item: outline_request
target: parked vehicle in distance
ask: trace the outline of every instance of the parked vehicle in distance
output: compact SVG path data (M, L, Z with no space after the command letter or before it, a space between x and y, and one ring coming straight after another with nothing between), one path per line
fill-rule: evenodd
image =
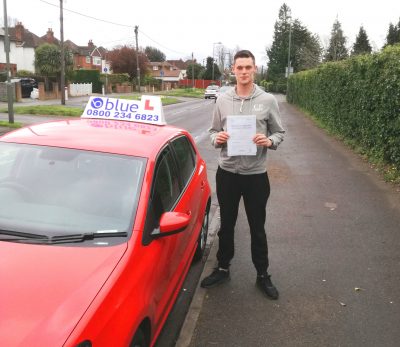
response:
M201 259L206 245L211 198L206 166L189 131L172 126L143 123L151 118L158 120L161 114L142 97L144 109L137 109L131 100L93 97L88 101L93 107L86 112L95 118L68 119L32 125L0 136L0 250L2 264L0 268L1 346L96 347L149 347L153 346L174 304L193 259Z
M209 85L206 89L204 94L204 98L207 99L211 99L211 98L215 99L216 97L216 95L220 87L217 85Z
M227 92L228 91L234 87L231 86L222 86L222 88L221 86L216 94L216 99L222 94Z
M29 98L33 89L34 88L38 88L38 84L36 80L32 78L24 77L17 77L19 78L14 78L10 81L15 82L20 82L21 88L21 93L23 98Z

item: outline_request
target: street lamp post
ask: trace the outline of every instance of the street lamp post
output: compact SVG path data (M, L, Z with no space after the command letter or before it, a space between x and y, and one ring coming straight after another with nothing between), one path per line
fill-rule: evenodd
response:
M140 73L139 60L139 56L138 39L138 27L136 24L135 28L134 33L135 31L136 47L136 56L137 74L137 83L138 89L136 90L140 92Z
M291 62L290 58L291 44L291 22L289 22L289 35L288 52L288 59L287 76L287 85L286 94L288 91L289 82L289 78L291 71Z
M214 82L214 59L215 49L215 45L219 44L218 45L223 44L220 42L215 42L217 43L213 43L213 49L212 64L212 79Z

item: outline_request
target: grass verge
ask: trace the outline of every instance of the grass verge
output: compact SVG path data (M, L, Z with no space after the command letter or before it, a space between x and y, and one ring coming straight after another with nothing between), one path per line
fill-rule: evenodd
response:
M58 105L36 105L32 106L14 106L14 113L17 114L43 115L52 115L74 117L80 117L84 109L79 107L73 107ZM182 102L176 98L162 95L161 99L163 106L167 105L174 104ZM128 95L126 96L119 96L118 98L122 99L131 100L140 100L140 95ZM0 113L8 113L8 108L0 108Z
M171 97L162 95L160 95L163 107L164 106L178 103L182 102L176 98ZM125 96L121 96L117 97L120 99L131 100L140 100L141 96L139 95L129 95Z
M158 92L157 94L168 96L183 97L203 98L204 98L204 89L192 88L185 88L183 89L176 89L169 91Z
M18 122L10 123L7 121L0 121L0 127L15 128L21 128L23 125L22 124Z
M44 115L57 115L66 116L79 117L82 113L83 109L78 107L74 107L49 105L38 105L34 106L18 106L14 107L14 114L21 114ZM1 108L0 113L7 113L9 109L5 108Z

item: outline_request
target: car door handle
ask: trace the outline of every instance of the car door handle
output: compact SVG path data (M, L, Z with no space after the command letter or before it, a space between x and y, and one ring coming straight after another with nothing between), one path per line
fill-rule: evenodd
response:
M203 180L202 179L200 186L203 191L206 185L205 181Z

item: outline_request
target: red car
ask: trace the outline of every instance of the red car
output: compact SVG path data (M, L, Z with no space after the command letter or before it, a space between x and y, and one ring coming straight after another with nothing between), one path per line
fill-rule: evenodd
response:
M193 258L201 259L206 242L210 204L210 188L207 178L206 166L190 134L185 130L166 125L156 125L118 120L84 118L51 122L30 126L7 134L0 138L0 346L81 347L153 346L180 290Z

